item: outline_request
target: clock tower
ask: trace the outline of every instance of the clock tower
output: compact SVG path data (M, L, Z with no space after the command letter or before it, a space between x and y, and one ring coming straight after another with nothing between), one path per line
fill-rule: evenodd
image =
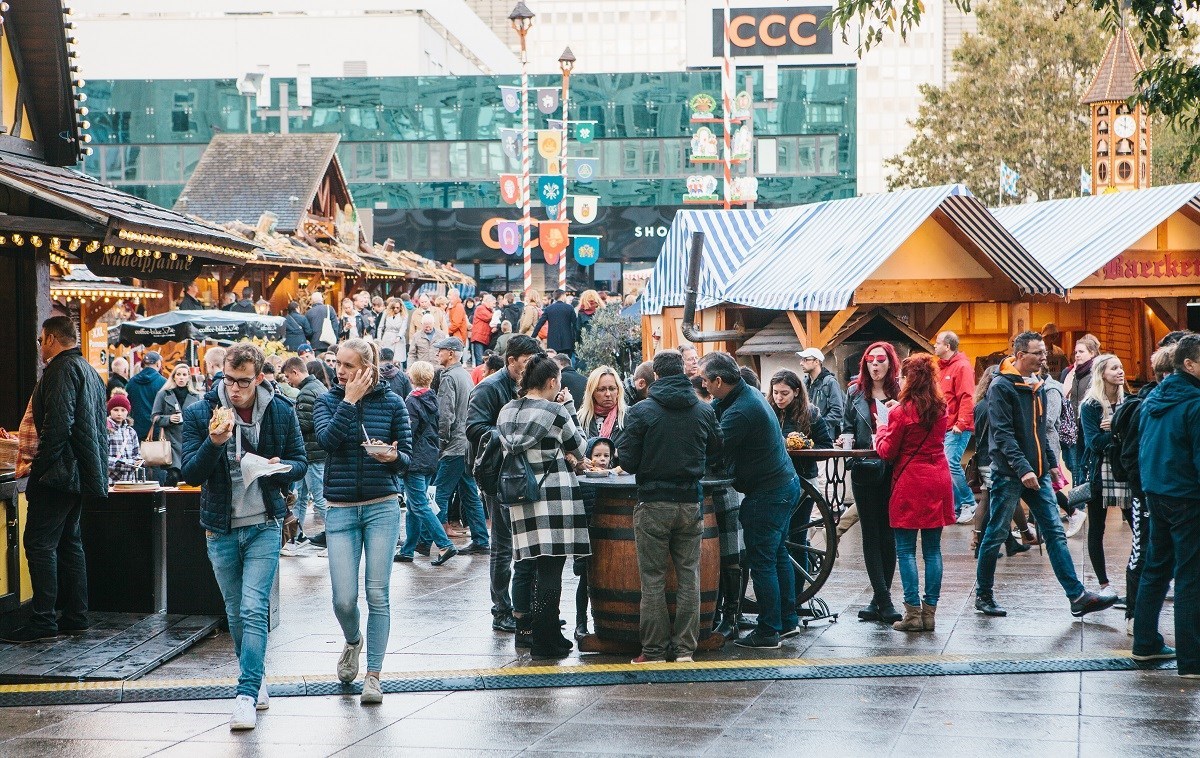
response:
M1109 44L1094 78L1081 102L1090 107L1092 195L1147 188L1150 184L1151 131L1148 114L1141 105L1130 106L1127 101L1137 93L1136 76L1145 69L1127 31L1123 26Z

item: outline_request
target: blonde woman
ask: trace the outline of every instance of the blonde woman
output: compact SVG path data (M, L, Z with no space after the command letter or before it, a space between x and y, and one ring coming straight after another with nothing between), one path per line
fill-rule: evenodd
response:
M336 356L338 385L319 397L314 406L314 425L318 444L328 453L324 480L327 503L326 540L335 615L344 633L345 645L337 666L338 677L346 685L356 680L363 643L358 600L360 579L365 586L368 614L366 633L367 671L360 700L364 705L382 702L380 674L390 632L389 588L393 557L400 532L400 492L411 463L412 441L409 415L404 401L380 377L379 346L366 340L351 339L339 346ZM363 443L382 443L368 452ZM360 577L360 565L365 564L365 577Z
M585 394L581 401L579 417L581 427L588 438L599 437L614 439L623 428L627 408L621 386L621 381L615 369L609 366L601 366L589 373Z
M1105 566L1103 542L1107 507L1121 507L1124 516L1128 519L1131 497L1127 486L1113 477L1108 450L1113 441L1111 422L1115 410L1125 399L1125 374L1120 358L1111 354L1103 354L1095 357L1091 367L1091 383L1080 406L1080 417L1083 434L1085 477L1093 489L1093 496L1088 505L1088 553L1099 583L1101 594L1111 594Z
M603 303L597 291L595 290L585 290L580 296L577 317L577 330L580 338L590 326L591 319L598 310L603 307Z
M541 293L533 289L526 291L525 304L518 326L518 333L532 336L533 329L540 317L544 305L544 301Z
M376 336L382 348L391 348L401 362L407 354L407 343L408 313L400 298L388 298L385 310L380 316L376 329Z

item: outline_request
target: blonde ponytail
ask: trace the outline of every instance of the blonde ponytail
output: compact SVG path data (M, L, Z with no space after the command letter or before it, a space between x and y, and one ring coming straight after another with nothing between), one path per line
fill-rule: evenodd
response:
M380 348L375 342L359 338L355 338L344 342L339 345L339 349L345 348L354 351L359 357L364 366L370 367L375 383L379 383L381 377L380 360Z

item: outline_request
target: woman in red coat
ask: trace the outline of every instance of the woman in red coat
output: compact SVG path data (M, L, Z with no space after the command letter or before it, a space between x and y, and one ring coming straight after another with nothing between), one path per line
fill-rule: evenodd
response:
M894 534L898 563L904 594L904 618L892 625L897 631L933 631L943 569L940 540L943 527L955 523L954 502L949 466L944 450L944 439L947 427L946 404L940 390L936 359L929 354L917 353L905 360L902 366L903 389L898 400L890 403L886 423L879 425L876 445L878 454L893 465L893 485L889 505L889 519ZM920 533L925 573L925 595L921 598L915 546Z

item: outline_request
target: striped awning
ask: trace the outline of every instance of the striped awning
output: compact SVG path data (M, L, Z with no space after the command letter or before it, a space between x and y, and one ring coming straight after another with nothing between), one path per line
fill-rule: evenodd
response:
M1073 288L1132 246L1172 215L1187 205L1200 214L1200 182L1150 188L1141 190L1023 204L992 209L992 213L1033 256L1066 288Z
M931 215L940 210L1027 294L1065 294L1063 288L1040 266L963 185L947 185L830 201L778 210L745 256L745 262L725 285L722 299L733 303L773 310L835 311L850 306L854 293Z
M751 245L778 210L733 210L680 210L673 220L651 276L642 292L642 312L648 314L659 314L664 307L681 307L684 302L688 261L692 233L697 231L705 233L703 264L698 290L698 308L712 307L722 301L724 287L744 261Z

